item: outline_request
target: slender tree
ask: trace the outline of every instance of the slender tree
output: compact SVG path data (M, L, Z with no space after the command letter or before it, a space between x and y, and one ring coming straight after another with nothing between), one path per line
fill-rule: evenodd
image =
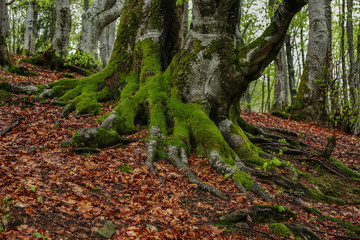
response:
M67 48L69 44L69 41L71 29L71 17L70 4L70 0L57 0L56 2L57 16L57 25L55 35L52 41L52 45L56 52L61 56L65 56L67 53Z
M309 2L309 22L310 26L309 35L309 42L306 60L300 83L299 90L296 100L292 105L289 110L293 117L299 119L324 121L327 119L326 102L326 86L329 81L329 76L331 56L331 2L328 0L314 0Z
M33 55L34 51L35 44L36 38L36 26L38 11L37 12L38 5L36 0L31 0L28 6L26 21L25 35L23 53L21 53L25 56Z
M285 46L283 46L274 61L275 65L275 80L276 78L274 96L271 111L276 112L281 112L285 110L289 103L289 88L287 64L286 57ZM269 5L271 9L276 8L275 4L278 4L278 2L274 0L270 0Z

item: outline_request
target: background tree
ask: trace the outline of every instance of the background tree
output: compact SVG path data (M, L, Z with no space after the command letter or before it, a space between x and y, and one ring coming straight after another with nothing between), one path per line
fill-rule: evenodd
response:
M69 44L69 40L71 31L71 22L70 1L68 0L57 0L56 2L57 16L57 25L55 35L52 42L52 45L56 52L61 56L65 56L67 53L67 48Z
M38 4L36 0L31 0L28 6L26 21L25 35L23 53L21 53L25 56L33 55L34 51L36 38L36 27L38 12Z
M96 0L90 8L82 14L82 28L80 41L79 48L83 53L97 53L97 46L101 33L106 26L115 20L119 17L124 4L124 0L108 0L104 1L100 0Z
M331 2L327 0L315 0L309 2L309 23L310 27L309 34L309 42L307 55L297 97L295 101L289 109L293 116L299 119L314 120L320 120L324 121L327 119L326 102L326 84L329 82L331 58Z

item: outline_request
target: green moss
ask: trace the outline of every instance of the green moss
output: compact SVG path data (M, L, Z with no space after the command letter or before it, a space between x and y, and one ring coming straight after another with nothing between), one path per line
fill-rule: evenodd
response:
M260 158L248 158L244 160L247 161L245 162L256 165L257 166L263 166L263 165L266 161L264 159Z
M0 89L0 100L4 100L9 99L13 97L13 94L4 90Z
M197 39L193 39L193 44L195 53L197 54L202 50L206 48L201 44L201 41Z
M234 174L233 178L234 180L239 182L249 191L251 191L254 184L254 181L249 174L244 172L238 171Z
M94 137L88 140L89 139L84 139L80 137L78 132L75 133L72 138L73 139L72 143L76 146L82 147L84 146L92 148L101 148L109 146L114 145L119 142L121 138L116 131L107 129L100 128L97 132Z
M315 200L318 200L323 201L329 203L334 203L344 205L346 205L346 201L344 201L340 199L335 198L325 195L320 192L315 190L309 189L310 193L310 197Z
M275 233L281 236L286 237L290 234L292 234L292 233L284 224L280 223L273 223L269 225L270 230Z
M347 176L352 177L354 181L360 182L360 174L356 172L349 168L339 161L333 158L328 159L335 165L338 167L338 171L346 175Z
M328 220L336 223L344 228L354 232L358 234L360 234L360 226L351 224L350 222L341 220L342 219L332 217L327 215L328 216L324 216L322 213L322 212L315 208L305 207L305 210L309 212L311 212L317 216L322 219L326 219Z
M94 93L84 93L75 99L74 105L76 109L76 114L86 114L84 113L92 114L96 115L100 113L100 107L99 103L98 103Z
M2 90L10 92L11 90L11 85L9 83L5 82L0 82L0 89L2 89Z

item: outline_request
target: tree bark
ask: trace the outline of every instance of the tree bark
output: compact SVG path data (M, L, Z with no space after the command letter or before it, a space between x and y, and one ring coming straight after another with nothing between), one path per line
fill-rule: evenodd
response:
M288 73L287 65L285 48L283 47L280 51L278 55L275 59L275 77L276 81L275 84L274 97L272 105L272 112L284 112L289 103L289 82L287 73Z
M96 58L96 52L97 46L101 33L106 26L115 20L120 16L124 4L124 0L108 0L104 1L100 0L96 0L90 8L82 14L82 29L79 47L81 51L87 54L92 53Z
M26 21L25 36L24 44L23 53L24 56L28 56L33 54L35 45L36 33L37 12L37 4L36 0L32 0L28 5Z
M296 100L292 105L289 110L293 118L307 120L323 121L327 120L326 101L326 85L329 83L331 54L331 8L330 1L326 0L315 0L309 2L309 20L310 24L308 49L306 61L300 83L299 90Z
M288 67L289 84L290 90L291 102L293 102L294 101L297 94L297 91L295 81L295 74L293 58L292 51L291 36L289 33L286 38L286 52Z
M115 22L113 22L111 23L103 29L103 30L100 37L100 55L103 68L106 66L111 55L115 41L115 31L116 25L115 27Z
M52 42L52 45L56 52L61 56L66 56L67 52L67 48L69 44L69 40L71 31L71 22L70 1L68 0L57 0L56 2L57 16L57 25L55 35Z
M357 90L359 90L356 85L356 84L359 80L359 70L356 64L355 56L354 52L353 27L353 0L347 0L347 11L346 26L347 38L350 66L350 71L348 79L349 85L351 105L354 107L359 105L357 101L358 101L358 95Z

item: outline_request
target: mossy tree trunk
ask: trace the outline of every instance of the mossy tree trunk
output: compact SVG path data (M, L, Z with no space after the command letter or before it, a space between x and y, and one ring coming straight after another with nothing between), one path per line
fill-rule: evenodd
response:
M72 110L78 113L98 113L100 109L98 102L111 99L119 99L119 103L114 109L112 113L101 119L101 127L82 129L73 136L72 143L80 146L97 147L104 147L117 143L121 134L137 131L136 124L147 122L149 133L147 141L147 151L148 157L146 163L150 169L155 170L153 163L158 156L165 156L188 176L190 180L200 187L222 198L227 197L216 189L200 181L196 177L187 167L187 156L192 148L196 148L208 157L211 165L220 173L230 175L241 191L249 190L260 195L264 200L271 201L270 197L248 174L252 171L243 164L242 159L257 159L261 161L262 151L252 145L241 128L240 110L238 104L250 82L257 79L269 63L274 59L284 42L287 29L292 18L307 2L300 0L284 0L278 8L271 24L259 38L247 46L234 46L234 39L239 10L239 0L194 0L191 28L185 40L183 36L185 6L176 6L176 0L129 0L125 3L113 52L108 64L102 71L90 77L78 80L66 79L50 84L51 90L46 90L59 96L61 100L72 100L66 109L67 112Z
M330 81L331 71L330 67L331 59L331 3L327 0L315 0L309 2L309 20L310 24L309 37L309 41L307 57L301 79L297 96L295 101L289 109L289 111L295 119L304 120L324 121L328 119L326 108L326 87ZM329 94L334 96L334 91Z

